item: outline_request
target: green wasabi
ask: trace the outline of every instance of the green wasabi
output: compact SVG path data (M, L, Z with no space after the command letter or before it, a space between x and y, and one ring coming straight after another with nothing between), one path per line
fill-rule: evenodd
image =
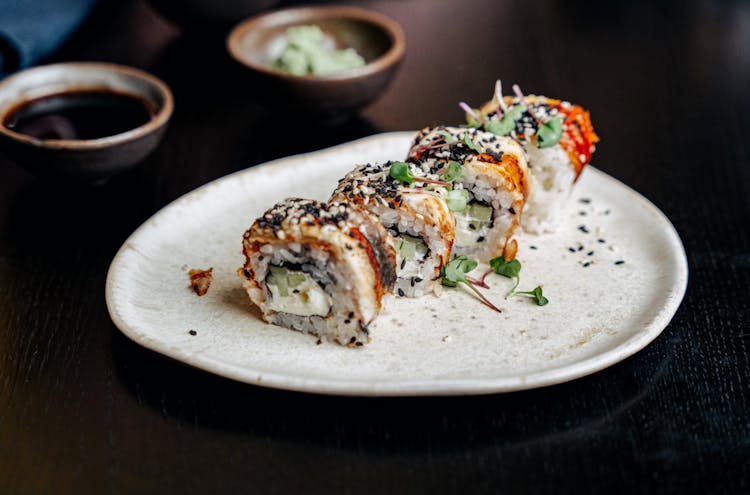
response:
M342 72L363 66L366 61L352 48L338 50L326 46L324 34L318 26L312 25L289 27L286 32L287 45L280 57L273 62L271 66L296 75L328 75Z

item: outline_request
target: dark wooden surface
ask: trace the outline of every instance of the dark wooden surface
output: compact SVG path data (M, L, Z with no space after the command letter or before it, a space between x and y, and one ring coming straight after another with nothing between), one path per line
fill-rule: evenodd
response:
M585 493L589 492L748 493L750 489L750 237L750 6L745 2L568 2L380 0L363 3L398 19L408 36L408 59L387 94L350 123L336 127L305 126L305 119L258 106L264 97L240 82L223 52L223 39L214 35L188 36L163 21L142 3L121 2L102 7L52 60L107 60L143 67L163 78L176 92L176 113L164 144L141 168L94 190L37 181L11 163L0 161L0 494L62 493L455 492ZM562 385L525 392L477 397L377 399L325 397L261 389L191 369L139 347L120 334L108 317L104 300L105 271L119 246L137 226L169 201L214 178L273 158L316 149L381 131L415 129L429 123L459 120L457 100L483 101L497 76L520 83L524 89L578 101L590 109L602 140L593 163L644 194L667 214L684 240L691 273L686 299L665 332L644 351L600 373ZM279 130L303 130L295 139L279 140Z

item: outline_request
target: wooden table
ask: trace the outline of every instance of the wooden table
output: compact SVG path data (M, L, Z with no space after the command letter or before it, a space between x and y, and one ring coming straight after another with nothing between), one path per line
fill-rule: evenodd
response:
M361 3L391 15L404 26L408 39L408 58L385 96L347 125L308 128L294 140L279 139L279 129L305 127L305 118L261 108L262 95L236 81L220 36L183 34L138 1L103 5L53 60L105 60L142 67L163 78L174 90L177 108L164 144L140 168L95 189L38 181L11 163L0 162L0 494L336 492L512 492L747 493L750 487L750 137L750 8L743 2L605 2L399 1L375 0ZM670 217L685 243L691 274L686 298L666 331L642 352L602 372L566 384L525 392L474 397L377 399L327 397L270 390L234 382L180 364L133 344L111 323L104 303L104 282L109 263L122 242L142 222L169 201L212 179L277 157L317 149L382 131L416 129L426 124L459 120L458 100L480 102L488 96L496 77L518 82L527 91L561 96L589 107L602 140L593 164L644 194Z

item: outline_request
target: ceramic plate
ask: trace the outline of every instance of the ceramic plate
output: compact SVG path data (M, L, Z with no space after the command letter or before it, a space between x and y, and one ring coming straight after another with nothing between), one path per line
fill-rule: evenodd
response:
M521 287L527 290L541 284L551 303L541 308L525 297L503 300L512 281L491 274L489 297L504 309L502 315L487 309L463 289L452 289L416 300L387 296L383 310L371 328L372 343L354 350L333 344L316 345L316 338L264 323L242 290L236 271L242 264L241 235L266 208L290 195L326 200L340 177L357 163L403 158L409 146L413 132L381 134L318 152L281 159L216 180L176 200L149 219L123 245L111 265L106 286L106 299L113 322L132 340L152 350L210 372L257 385L319 393L363 395L437 395L506 392L560 383L601 370L642 349L664 329L678 308L687 284L687 264L681 241L667 218L650 202L620 182L589 166L582 174L567 209L566 221L555 235L518 235L518 259L523 263ZM214 279L208 294L199 298L189 288L188 269L213 267Z

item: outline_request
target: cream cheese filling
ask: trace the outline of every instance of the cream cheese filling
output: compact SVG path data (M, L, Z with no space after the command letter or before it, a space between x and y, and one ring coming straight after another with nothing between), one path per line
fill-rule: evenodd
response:
M428 248L422 239L404 234L394 235L396 247L396 264L396 273L399 278L424 277L422 273L424 266L423 262L426 257L428 252Z
M455 242L457 246L471 246L483 241L490 229L492 218L492 208L488 206L472 202L464 210L454 212L456 224L455 231Z
M267 281L267 285L271 293L271 299L268 304L270 308L275 311L303 316L328 316L332 305L332 300L329 294L306 272L288 270L287 272L294 284L287 287L279 286L282 284L274 284L270 276Z

